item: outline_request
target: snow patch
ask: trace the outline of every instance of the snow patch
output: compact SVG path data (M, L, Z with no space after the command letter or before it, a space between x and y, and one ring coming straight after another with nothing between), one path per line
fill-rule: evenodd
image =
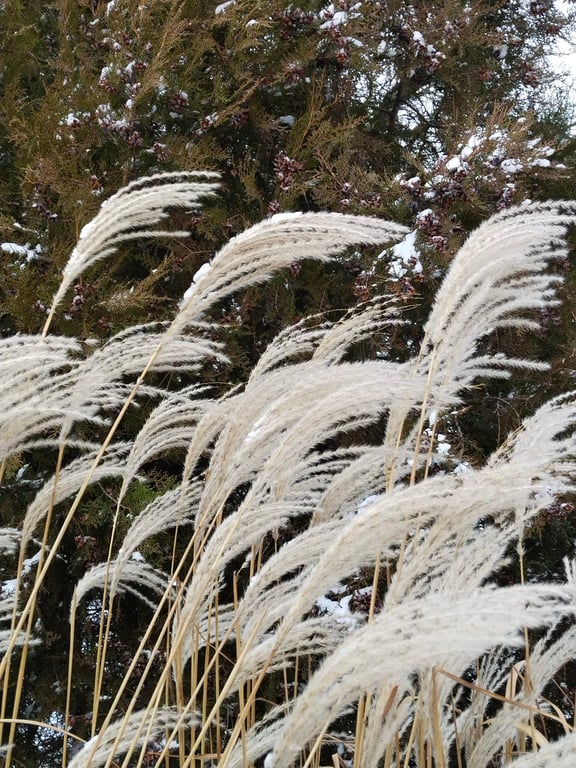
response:
M364 498L358 505L358 514L360 515L367 511L372 506L383 498L383 495L379 494L371 494Z
M493 52L494 58L499 61L503 61L506 57L508 52L508 45L504 43L498 46L493 46Z
M22 245L11 242L0 243L0 251L14 256L23 257L27 263L35 260L42 256L43 248L40 244L33 246L29 243Z
M0 592L3 598L9 597L15 594L18 582L18 579L11 579L0 582ZM23 563L23 567L21 573L21 578L29 574L33 565L36 565L40 561L41 549L36 554L31 557L24 560Z
M532 167L551 167L551 161L546 158L538 157L533 159L528 163Z
M461 156L454 156L448 160L445 167L450 172L466 172L470 169L468 163L463 160Z
M198 284L203 277L209 272L211 268L211 264L208 262L206 262L197 270L192 279L192 282L188 289L185 292L180 305L181 306L196 292Z
M358 619L351 610L349 604L352 596L348 595L337 601L323 596L316 599L315 604L320 611L324 614L333 617L337 623L352 627L358 626Z
M229 7L236 5L236 0L228 0L216 6L215 11L214 10L215 15L219 15L223 14L227 11Z
M523 166L522 162L518 159L514 158L507 158L501 161L500 166L504 173L512 175L520 172L523 170Z
M409 271L413 274L421 274L423 269L416 246L416 237L417 231L413 230L401 242L396 244L388 251L382 252L379 257L385 256L387 253L391 253L391 259L388 268L390 279L394 280L398 280L406 275Z

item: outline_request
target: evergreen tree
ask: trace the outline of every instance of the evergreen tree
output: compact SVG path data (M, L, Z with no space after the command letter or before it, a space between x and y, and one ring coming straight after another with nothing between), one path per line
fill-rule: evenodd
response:
M495 210L543 194L560 194L569 186L573 145L568 133L569 114L560 112L546 53L570 28L570 20L550 2L443 3L430 9L427 4L376 1L328 3L244 2L224 3L120 0L105 2L63 0L47 9L43 3L5 4L1 11L2 118L0 128L3 156L0 210L3 237L27 249L15 255L29 264L25 270L8 258L3 269L5 333L39 328L59 271L83 224L94 216L102 200L135 177L170 169L216 169L224 176L221 200L191 226L191 241L172 251L128 253L111 271L94 270L77 289L56 327L98 336L136 317L167 314L199 266L226 239L268 213L283 210L324 209L378 214L416 224L428 264L419 281L430 279L439 262L444 265L469 229ZM289 276L290 290L276 301L280 326L303 312L302 299L319 310L346 304L350 288L320 296L306 275ZM242 320L249 320L256 302L265 316L272 312L260 295L239 302ZM133 277L150 276L134 295L125 294ZM362 297L365 286L343 278Z

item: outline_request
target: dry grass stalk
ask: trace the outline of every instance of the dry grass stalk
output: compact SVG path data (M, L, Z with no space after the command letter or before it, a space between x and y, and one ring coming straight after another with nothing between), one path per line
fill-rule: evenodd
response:
M66 269L42 336L0 340L3 409L0 454L5 461L19 451L47 445L58 451L54 475L37 493L22 520L21 531L0 530L0 547L21 550L14 593L0 598L1 676L7 681L16 644L32 645L35 602L68 526L82 506L86 489L108 476L118 479L117 512L107 560L93 568L76 587L72 620L95 588L103 594L95 675L93 738L68 762L68 766L195 765L250 766L263 760L266 768L322 766L321 748L329 748L333 764L366 768L381 765L448 766L455 752L457 764L483 768L529 743L539 750L513 762L520 768L573 765L575 737L568 717L557 708L542 709L542 692L560 668L574 657L574 629L559 633L559 622L575 614L576 583L569 563L565 585L486 586L528 524L548 504L547 490L574 492L576 393L569 393L543 406L484 465L461 475L428 476L431 462L441 460L423 442L425 427L462 402L479 377L507 376L511 367L542 368L538 363L478 353L479 340L500 327L532 328L531 311L553 304L556 279L545 270L560 253L565 224L574 219L574 203L539 204L499 214L474 232L455 259L432 309L419 354L403 364L384 361L345 362L346 351L360 336L401 322L393 301L374 301L335 322L303 322L282 332L260 358L246 384L217 399L199 384L168 393L147 383L151 371L197 371L205 359L224 357L226 351L212 341L206 312L220 300L301 258L331 259L349 245L402 239L406 229L377 219L329 214L289 214L273 217L229 242L194 281L171 325L128 328L96 351L48 334L50 319L73 279L96 260L112 255L122 240L167 234L154 228L174 205L193 207L216 187L209 174L179 174L139 180L110 199L83 233ZM122 682L107 704L101 703L115 598L126 590L149 602L153 616ZM120 541L115 530L122 502L147 465L177 447L183 454L181 484L161 493L140 512ZM326 595L370 570L378 587L381 567L389 574L380 606L373 588L364 613L325 612ZM174 529L174 557L169 575L133 558L148 538ZM138 435L122 443L115 435L130 404L150 395L158 401ZM27 658L22 656L15 697L4 684L1 722L11 724L8 742L14 737ZM383 444L339 445L341 435L377 422L387 415ZM26 555L41 525L45 538L28 600L21 600ZM525 645L527 628L548 627L548 633L529 653L529 675L520 673L510 649ZM548 744L534 716L553 717L566 734L556 743ZM165 655L144 711L138 711L138 700L161 651ZM508 678L514 682L496 714L488 719L487 707ZM79 440L76 427L89 423L105 434L103 440ZM139 658L148 659L127 706L127 689ZM67 500L69 510L53 533L54 509ZM476 665L475 683L461 676ZM73 447L79 457L68 461L65 447Z

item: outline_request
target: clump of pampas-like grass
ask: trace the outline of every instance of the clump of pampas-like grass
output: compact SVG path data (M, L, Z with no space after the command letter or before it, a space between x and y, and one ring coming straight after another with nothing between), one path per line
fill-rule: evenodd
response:
M351 245L390 243L408 234L404 227L373 218L324 213L276 215L233 239L197 275L171 324L129 327L96 350L50 334L51 317L74 279L97 259L110 258L122 241L167 234L156 227L174 206L195 209L218 185L212 174L179 173L141 179L109 199L83 233L67 265L42 335L0 339L0 453L4 465L18 452L52 448L55 470L28 506L19 529L0 530L0 547L18 554L13 593L0 598L1 680L17 679L14 690L3 685L2 738L5 765L19 765L16 738L28 656L33 653L35 608L47 574L75 515L80 515L87 490L106 478L118 479L117 510L148 464L179 448L183 457L179 484L159 494L135 517L121 541L113 527L107 560L89 570L76 586L69 617L73 644L77 615L89 594L100 594L101 616L94 666L92 739L72 749L71 735L63 737L62 764L71 768L145 765L289 768L293 766L466 766L476 768L512 763L519 768L574 766L576 741L569 715L543 700L543 691L559 669L574 658L576 594L575 564L567 563L565 583L496 587L490 580L506 561L506 552L549 501L549 488L560 494L575 490L576 392L566 393L543 406L481 466L461 474L431 474L435 426L442 414L459 406L479 379L507 376L512 367L542 369L540 363L479 352L479 341L500 327L533 328L532 312L555 302L550 262L562 255L564 230L576 214L576 203L534 204L498 214L473 232L454 260L432 308L417 355L403 363L380 360L349 362L345 353L361 336L400 322L393 300L374 301L334 322L299 323L277 335L244 384L215 399L201 383L165 393L151 373L196 372L207 359L225 359L225 349L214 341L208 311L219 301L302 258L329 260ZM125 591L143 598L151 612L150 625L118 690L106 690L106 667L113 609ZM323 599L361 572L374 576L364 612L322 611ZM134 555L148 538L172 529L183 553L164 574ZM131 404L150 397L157 403L137 435L119 439L119 428ZM342 435L383 420L386 428L381 445L338 442ZM549 743L541 723L550 720L565 736ZM138 696L154 668L155 682L144 709ZM529 630L538 628L546 633L528 649ZM74 684L74 653L70 653L68 703ZM52 531L56 507L64 501L66 511ZM25 560L36 549L32 583ZM512 649L525 648L522 670ZM87 423L103 440L85 438ZM128 697L137 662L139 683Z

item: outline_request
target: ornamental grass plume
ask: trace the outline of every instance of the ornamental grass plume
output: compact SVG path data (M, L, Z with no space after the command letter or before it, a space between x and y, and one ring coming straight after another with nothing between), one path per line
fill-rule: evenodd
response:
M347 353L362 337L406 323L392 297L379 297L331 322L316 316L278 333L244 382L216 395L201 379L205 361L226 360L225 344L216 341L210 310L224 299L301 259L340 259L347 245L397 242L409 234L405 227L373 218L321 213L276 215L231 240L197 275L170 324L151 323L123 330L100 347L50 335L50 319L72 280L98 259L112 256L122 241L168 234L154 228L175 205L193 209L217 188L213 175L180 173L140 179L110 199L84 232L68 263L42 335L0 339L2 474L17 453L52 452L53 476L41 478L17 528L0 529L0 547L14 562L13 581L6 580L0 597L3 764L19 766L19 727L52 728L59 737L61 766L196 766L290 768L409 766L573 766L575 750L573 715L545 697L549 683L575 656L576 564L567 561L565 582L498 585L496 578L529 526L550 503L550 489L559 496L576 491L576 391L546 402L481 465L456 473L439 450L438 425L443 415L461 406L481 378L508 376L512 368L543 369L542 363L487 353L483 340L498 328L533 329L535 311L556 303L551 262L563 256L565 227L575 218L575 202L536 204L499 213L474 231L455 258L435 299L418 352L404 362L382 359L351 362ZM77 581L71 603L68 678L60 722L31 722L24 704L32 682L26 668L43 643L36 627L38 601L58 560L65 558L63 540L107 479L116 504L105 557ZM86 615L91 617L91 725L84 744L72 728L78 651L87 645ZM140 600L150 619L119 675L110 679L117 623L131 607ZM124 510L131 490L146 485L151 466L169 455L180 473L126 518ZM159 535L173 537L164 569L145 561L139 550ZM141 403L148 414L132 435L126 416ZM381 441L367 438L367 427L381 425Z

